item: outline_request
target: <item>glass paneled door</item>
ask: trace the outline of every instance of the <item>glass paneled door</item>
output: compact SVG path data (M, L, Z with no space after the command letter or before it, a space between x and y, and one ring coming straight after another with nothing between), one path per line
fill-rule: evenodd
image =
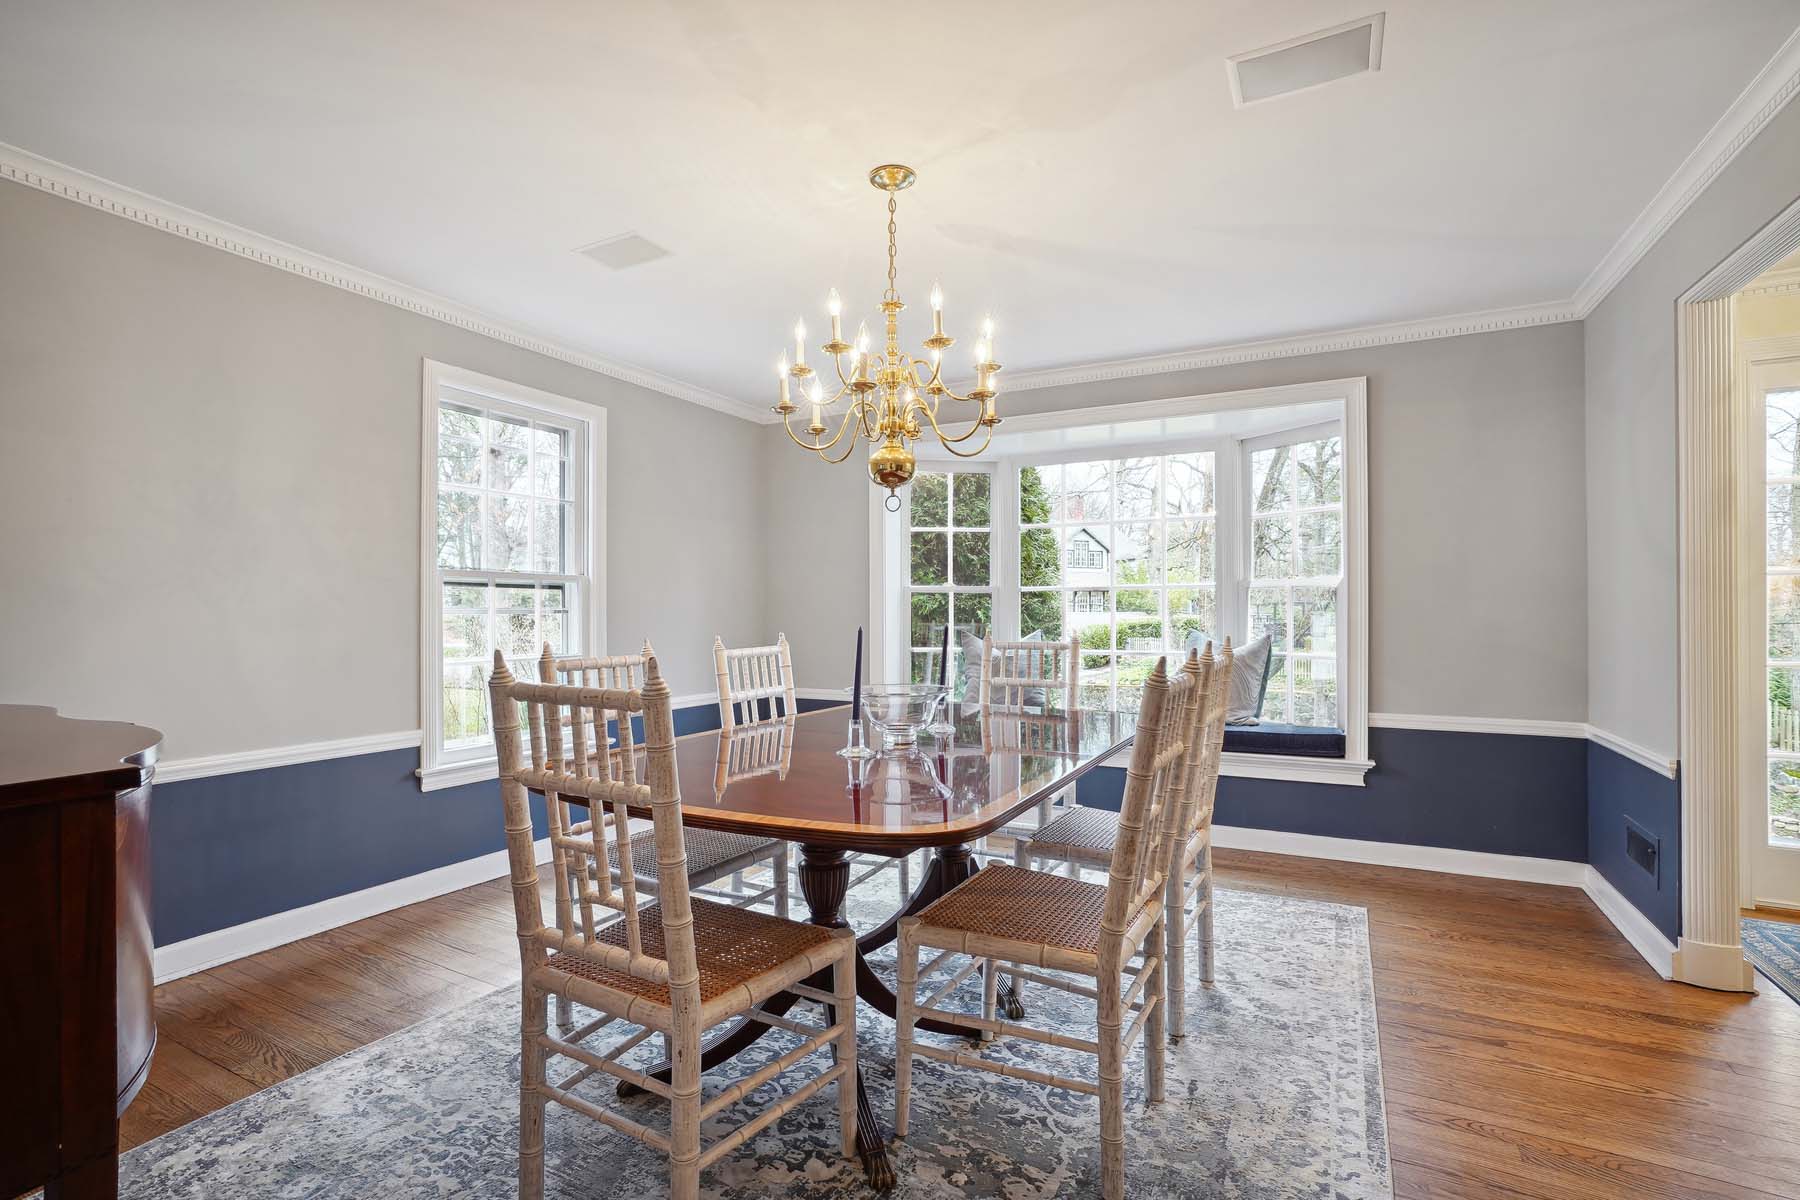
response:
M1755 903L1800 908L1800 361L1760 363L1753 368L1754 390L1761 397L1764 422L1763 540L1766 583L1764 675L1767 701L1763 727L1766 731L1765 773L1750 792L1745 834L1749 891Z

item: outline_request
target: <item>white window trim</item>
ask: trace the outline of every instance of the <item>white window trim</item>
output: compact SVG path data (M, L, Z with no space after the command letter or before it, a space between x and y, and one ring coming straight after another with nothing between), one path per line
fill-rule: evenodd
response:
M1339 701L1347 749L1343 759L1228 753L1222 756L1222 773L1230 776L1360 786L1374 764L1369 758L1368 422L1366 376L1006 417L1000 429L1008 433L1050 431L1158 420L1234 410L1335 401L1343 403L1344 578L1339 616L1340 658ZM887 681L907 678L906 665L888 631L907 619L907 538L910 504L905 491L900 511L889 514L881 506L886 494L870 490L870 628L877 653L870 655L872 680ZM1016 464L1172 453L1218 446L1217 438L1166 437L1082 446L1061 452L989 459L994 471L992 536L997 540L1017 534ZM1237 545L1236 517L1229 521L1221 500L1239 489L1237 455L1220 454L1215 459L1216 554L1247 554L1248 547ZM1018 588L996 569L994 617L999 637L1017 636ZM1215 592L1221 626L1245 628L1247 596L1230 598L1221 587ZM917 448L923 469L968 469L981 463L948 458L921 441ZM1013 554L995 555L996 564L1012 562Z
M497 778L497 759L492 753L447 759L437 751L441 738L442 594L436 583L438 405L441 388L450 387L504 405L581 422L587 428L580 494L575 501L583 526L576 548L584 560L569 574L586 580L580 589L583 617L577 628L581 653L599 653L604 644L606 594L605 566L607 413L604 408L424 358L422 370L420 556L420 725L423 732L417 774L422 792Z

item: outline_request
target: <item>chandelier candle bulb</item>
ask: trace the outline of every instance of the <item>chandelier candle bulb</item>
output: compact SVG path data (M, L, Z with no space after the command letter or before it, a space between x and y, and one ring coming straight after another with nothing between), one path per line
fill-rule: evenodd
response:
M849 347L841 338L840 316L842 308L841 297L836 289L832 288L829 293L827 303L831 326L831 337L824 350L834 356L843 354Z
M806 332L803 319L797 320L794 330L796 349L795 366L803 366L805 362L805 338Z
M776 411L785 413L793 411L790 395L789 368L785 352L779 357L777 369L780 387L780 395L779 404Z

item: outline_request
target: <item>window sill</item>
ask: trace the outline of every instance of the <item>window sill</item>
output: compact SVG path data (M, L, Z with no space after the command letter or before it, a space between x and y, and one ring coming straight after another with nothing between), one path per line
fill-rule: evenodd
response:
M1221 756L1221 774L1230 777L1318 783L1360 787L1365 786L1365 776L1375 765L1372 761L1285 755L1224 752Z
M487 758L449 763L427 768L422 767L415 771L422 793L489 780L498 779L497 758Z

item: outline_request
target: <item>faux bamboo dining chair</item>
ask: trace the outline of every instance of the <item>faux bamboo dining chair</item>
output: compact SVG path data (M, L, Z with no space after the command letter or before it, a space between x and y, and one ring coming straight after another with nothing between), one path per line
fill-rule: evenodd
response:
M1168 1035L1172 1040L1184 1036L1186 937L1195 933L1200 981L1209 984L1214 980L1215 959L1212 850L1212 825L1234 655L1228 637L1216 659L1210 640L1198 657L1190 651L1188 666L1199 674L1202 711L1197 737L1198 745L1186 794L1187 812L1183 814L1176 859L1167 881L1166 955L1168 964ZM1015 864L1028 867L1046 861L1103 869L1108 866L1119 837L1120 814L1096 808L1071 807L1035 835L1016 844Z
M995 641L991 635L984 637L980 672L979 701L982 706L1025 707L1027 691L1044 693L1043 707L1050 707L1049 696L1061 692L1061 706L1067 709L1077 709L1081 647L1078 635L1072 634L1069 640L1060 642L1032 641Z
M729 649L718 636L713 647L721 728L727 735L736 727L791 717L796 711L791 650L783 632L774 645Z
M1164 972L1166 882L1184 813L1201 708L1198 670L1185 670L1171 683L1164 660L1158 660L1143 693L1120 818L1119 835L1105 885L1006 865L986 867L919 912L899 921L896 1133L907 1134L913 1055L1100 1097L1103 1194L1109 1200L1125 1196L1123 1063L1134 1041L1143 1036L1147 1099L1154 1104L1164 1100L1166 998ZM914 1022L925 1016L944 1016L993 1036L1012 1036L1097 1056L1098 1082L992 1061L978 1052L916 1041ZM998 964L1015 964L1025 979L1097 1000L1097 1035L1093 1040L996 1019ZM982 1015L976 1018L937 1006L978 969L983 975ZM922 1001L917 998L922 983L952 957L970 956ZM919 965L924 948L940 951L928 964ZM1120 1030L1127 1012L1135 1014L1128 1029ZM1067 977L1092 979L1091 987Z
M995 707L1017 709L1036 707L1048 710L1054 707L1050 697L1057 695L1064 712L1079 708L1080 640L1073 632L1067 642L1029 641L995 641L990 634L983 638L978 695L983 712ZM1048 822L1052 809L1074 804L1074 789L1062 789L1035 807L1036 825L1041 828ZM1027 697L1040 694L1043 700L1027 705Z
M722 736L731 737L734 731L759 724L792 719L797 712L791 650L783 632L773 645L733 649L726 647L721 637L716 637L713 650ZM891 868L897 868L902 895L910 894L910 855L892 859L857 854L851 862L862 871L847 884L850 889Z
M855 941L850 929L830 929L690 897L669 691L653 656L646 659L641 690L516 682L497 652L490 690L513 897L522 965L519 1192L523 1200L541 1200L544 1188L544 1119L553 1100L668 1154L672 1198L696 1200L701 1171L835 1081L844 1154L854 1153L856 1132ZM700 1039L709 1028L742 1016L800 1036L801 1046L702 1100ZM581 796L595 814L610 806L612 819L569 825L564 804L550 804L550 846L558 896L575 895L578 908L547 926L543 920L528 789L550 796ZM702 1149L700 1125L826 1046L835 1061L778 1103L766 1103L744 1124ZM609 1075L661 1096L671 1107L666 1134L576 1093L578 1085L598 1075ZM651 810L660 889L653 902L641 907L628 820L630 807ZM646 781L621 773L623 757L590 742L589 731L616 722L623 750L630 754L632 714L642 714ZM665 1039L673 1077L666 1083L619 1061L633 1048L659 1032ZM765 1012L762 1003L783 990L824 1005L824 1021L815 1025ZM548 996L569 998L600 1015L580 1028L560 1035L548 1032ZM639 1028L605 1050L584 1044L594 1033L617 1024ZM547 1069L551 1058L568 1059L574 1070L552 1083ZM829 993L802 982L829 968L833 983ZM615 854L623 866L616 889L607 865ZM521 735L521 706L529 738Z
M712 892L708 897L743 907L772 901L777 915L788 916L790 896L789 850L787 841L692 828L685 831L689 886L702 889L730 875L733 881L730 893ZM654 653L647 639L641 654L597 658L554 658L546 642L539 663L540 682L626 690L641 685L645 665ZM640 852L635 857L638 888L654 893L657 885L657 862L644 849L653 840L653 831L646 828L632 837ZM770 886L747 893L742 892L741 873L769 861L773 877ZM634 778L636 770L628 736L610 751L623 778ZM595 748L606 745L607 728L594 729L591 716L587 743ZM616 882L619 870L617 850L610 866Z

